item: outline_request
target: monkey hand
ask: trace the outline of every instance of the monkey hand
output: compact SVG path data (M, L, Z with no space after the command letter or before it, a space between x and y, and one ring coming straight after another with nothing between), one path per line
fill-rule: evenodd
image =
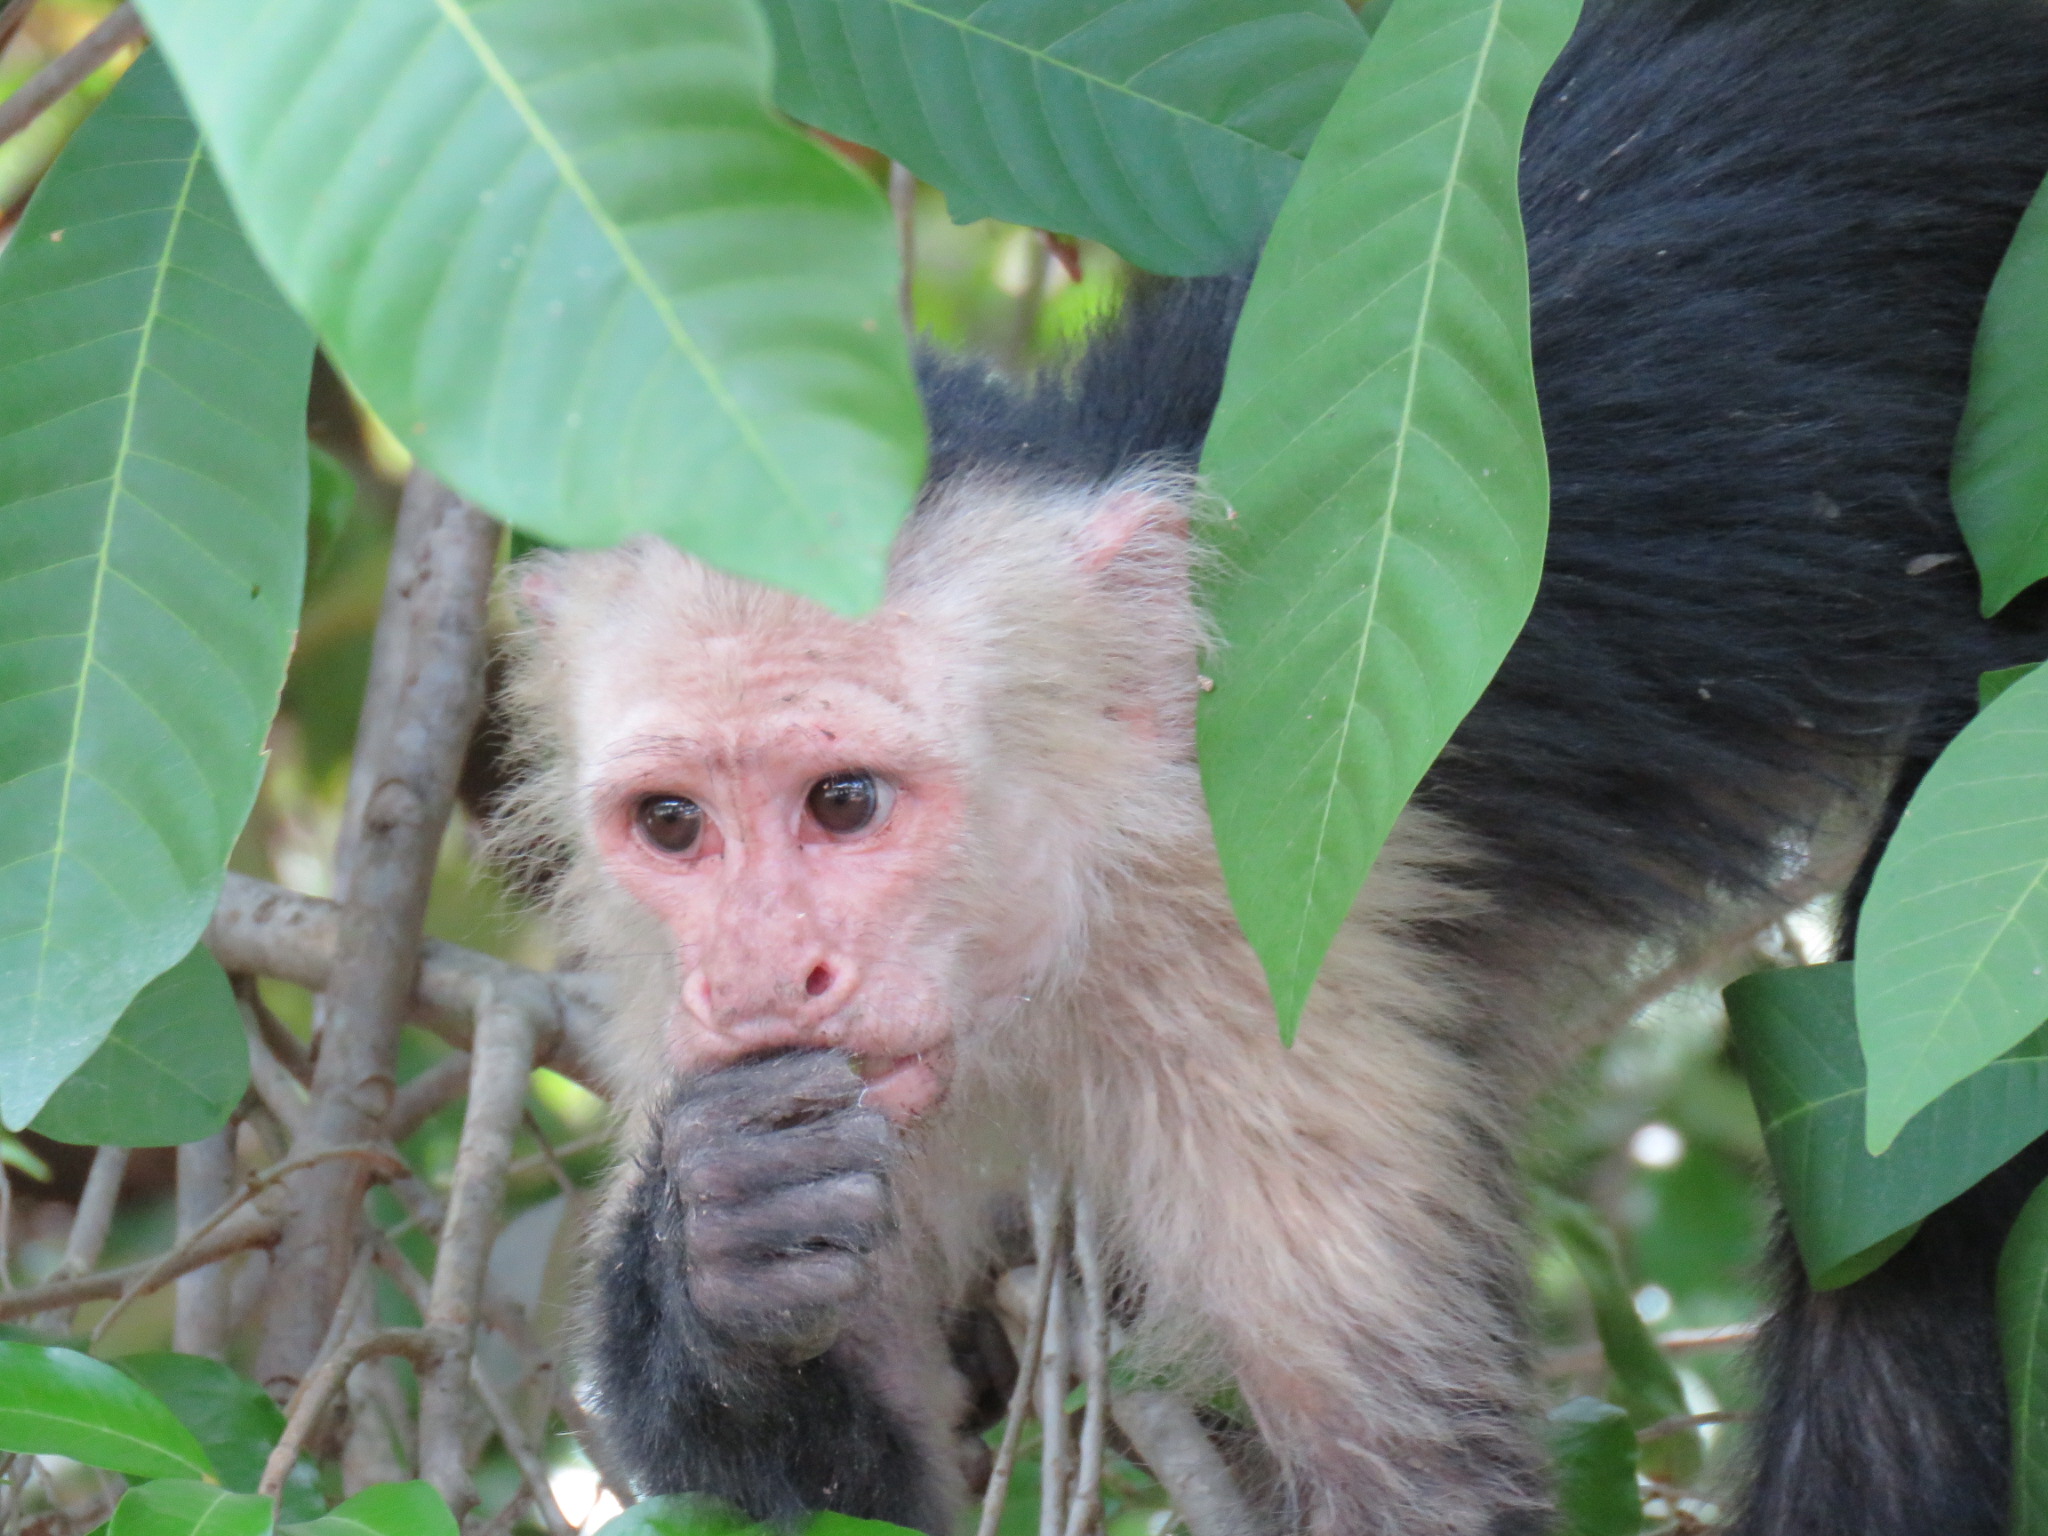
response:
M795 1361L819 1355L840 1335L848 1311L874 1283L874 1253L896 1230L887 1172L896 1154L896 1136L884 1114L861 1103L862 1084L844 1053L814 1050L741 1063L688 1082L669 1109L662 1130L662 1155L682 1209L686 1281L691 1300L712 1332L737 1347L763 1349Z

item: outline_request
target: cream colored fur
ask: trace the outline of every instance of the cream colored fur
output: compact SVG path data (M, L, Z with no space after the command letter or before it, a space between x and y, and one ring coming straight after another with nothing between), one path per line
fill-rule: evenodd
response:
M1195 1386L1234 1373L1282 1475L1269 1493L1279 1523L1333 1536L1476 1536L1500 1510L1544 1505L1523 1366L1517 1204L1506 1149L1563 1048L1526 1046L1531 1023L1563 1042L1613 1011L1630 944L1610 934L1559 935L1548 972L1463 976L1418 938L1417 923L1483 912L1471 855L1452 828L1414 809L1403 817L1328 959L1292 1050L1279 1045L1264 982L1224 896L1193 760L1193 711L1205 629L1190 597L1187 483L1142 475L1100 494L1059 496L1005 483L952 485L905 530L883 614L909 634L914 669L948 691L979 830L943 893L965 968L956 1076L945 1107L920 1127L897 1188L924 1268L959 1295L990 1262L989 1211L1035 1157L1062 1166L1096 1194L1145 1351ZM554 901L569 953L618 977L624 996L609 1069L630 1148L667 1074L662 1039L677 985L671 937L611 883L582 840L572 712L592 670L611 664L622 625L674 647L823 619L808 604L718 575L664 547L644 542L609 552L545 557L525 575L534 622L524 637L516 686L538 769L505 841L567 867Z

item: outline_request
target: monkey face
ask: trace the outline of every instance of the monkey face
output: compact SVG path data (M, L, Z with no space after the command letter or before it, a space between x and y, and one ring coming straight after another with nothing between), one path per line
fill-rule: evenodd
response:
M957 1028L985 1002L975 936L946 918L977 858L964 786L971 775L944 671L917 655L917 636L898 613L850 621L757 589L735 604L675 602L681 582L700 598L741 587L662 551L641 555L638 579L616 585L569 655L571 726L586 837L608 877L659 920L674 940L678 986L665 1044L672 1066L690 1076L777 1051L824 1048L846 1053L868 1084L867 1102L902 1121L926 1113L945 1095Z

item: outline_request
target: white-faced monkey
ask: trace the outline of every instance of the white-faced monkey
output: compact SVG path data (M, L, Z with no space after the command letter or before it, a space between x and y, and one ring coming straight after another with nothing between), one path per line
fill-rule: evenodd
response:
M569 943L620 982L612 1079L630 1132L595 1254L587 1356L603 1435L644 1492L706 1491L768 1518L827 1508L947 1533L966 1500L959 1441L971 1413L947 1332L989 1271L1030 1159L1061 1168L1101 1210L1125 1330L1160 1366L1237 1383L1257 1446L1242 1457L1275 1530L1331 1536L1501 1536L1550 1528L1544 1465L1532 1429L1513 1147L1531 1099L1625 1007L1649 954L1680 962L1781 912L1795 849L1866 848L1915 774L1968 714L1980 670L2038 656L2039 641L1983 622L1945 486L1978 312L2020 212L2048 169L2048 7L2037 0L1599 0L1540 93L1523 152L1535 361L1555 494L1549 565L1528 630L1403 817L1331 955L1290 1050L1223 892L1193 756L1203 626L1189 578L1202 509L1194 473L1243 282L1147 283L1071 366L1022 384L940 357L923 365L934 465L876 613L856 621L713 571L660 543L537 559L520 578L532 622L516 685L537 767L515 821L568 866L556 885ZM2034 1169L2010 1169L1939 1215L1877 1275L1826 1297L1792 1289L1767 1341L1767 1403L1738 1530L1752 1536L1989 1536L2005 1528L2004 1415L1988 1307L1992 1254Z

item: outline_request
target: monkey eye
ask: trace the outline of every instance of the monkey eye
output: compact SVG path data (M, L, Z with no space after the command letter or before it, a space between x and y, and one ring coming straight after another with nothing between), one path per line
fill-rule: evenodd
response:
M635 820L643 835L652 845L668 853L681 854L690 852L700 840L705 820L702 808L689 798L671 795L651 795L643 798L636 807Z
M806 805L814 821L827 832L843 835L859 832L871 825L885 808L886 788L867 770L850 770L829 775L816 782L808 793Z

